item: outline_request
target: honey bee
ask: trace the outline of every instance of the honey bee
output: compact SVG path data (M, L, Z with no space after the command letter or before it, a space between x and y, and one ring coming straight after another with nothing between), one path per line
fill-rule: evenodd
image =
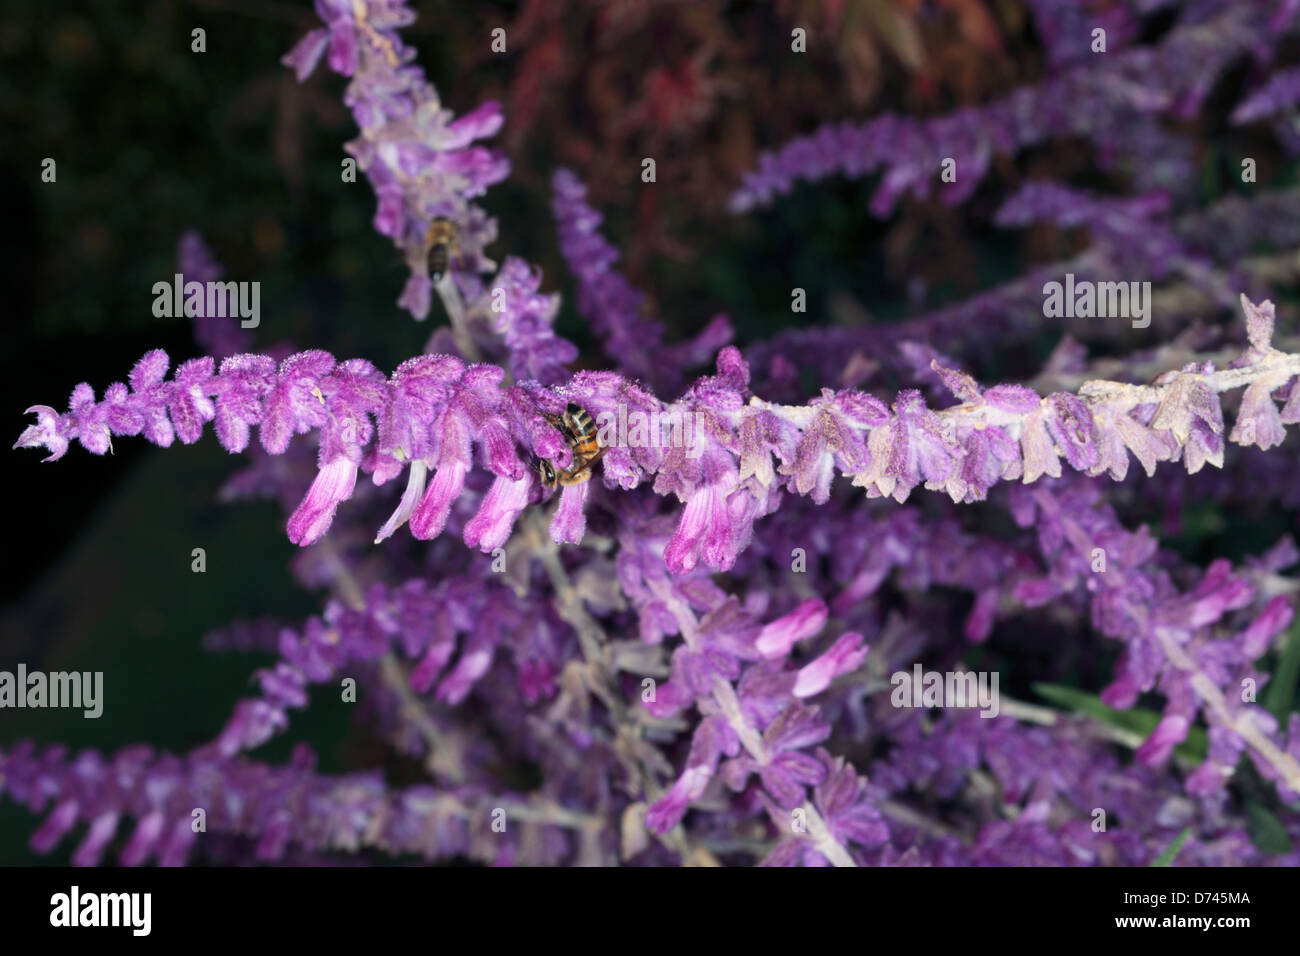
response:
M454 223L444 217L437 217L432 222L426 235L426 245L428 246L427 261L428 272L433 283L438 284L446 272L451 258L459 252L457 241L457 231Z
M542 413L544 418L563 435L572 453L572 465L566 469L559 468L547 459L537 459L535 463L542 486L552 490L559 485L578 485L590 479L592 468L606 450L599 442L595 423L588 412L574 403L568 403L562 416Z

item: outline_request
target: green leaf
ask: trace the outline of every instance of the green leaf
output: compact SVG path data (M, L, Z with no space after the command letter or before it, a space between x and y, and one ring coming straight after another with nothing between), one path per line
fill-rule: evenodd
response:
M1245 807L1251 819L1251 838L1256 847L1265 852L1275 854L1290 853L1293 849L1291 841L1283 825L1273 813L1258 801L1248 800Z
M1265 694L1265 706L1284 727L1293 705L1297 686L1300 681L1300 616L1291 626L1288 641L1273 671Z
M1154 867L1166 867L1170 866L1191 833L1191 827L1186 827L1173 841L1149 866Z
M1162 715L1150 710L1137 708L1121 711L1109 707L1096 695L1065 685L1037 683L1032 687L1038 695L1049 702L1066 709L1089 717L1103 723L1147 737L1160 722ZM1203 763L1208 749L1208 739L1204 728L1194 726L1189 729L1186 739L1175 748L1174 753L1183 760L1196 764Z

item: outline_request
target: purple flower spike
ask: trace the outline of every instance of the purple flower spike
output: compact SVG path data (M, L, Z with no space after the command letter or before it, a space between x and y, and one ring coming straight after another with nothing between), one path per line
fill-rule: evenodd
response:
M668 392L677 391L682 367L701 365L732 339L733 331L726 316L714 316L692 340L669 346L663 343L664 325L648 316L648 299L613 268L620 254L598 233L603 217L586 202L586 188L572 171L560 168L553 176L553 210L557 223L561 252L578 282L577 305L580 314L590 322L606 353L619 370L632 377L643 379Z
M361 134L345 147L369 179L378 199L373 226L402 250L411 273L397 303L421 320L429 313L431 286L428 275L426 234L435 217L448 218L457 228L457 253L451 263L453 278L471 280L495 267L481 250L496 237L496 224L472 201L509 174L509 163L501 153L475 145L477 140L495 135L503 123L499 103L488 101L456 120L413 60L416 52L403 44L397 29L413 22L416 15L401 2L355 3L350 0L320 0L315 7L327 28L310 30L281 61L302 81L313 71L325 52L331 70L350 79L345 95Z
M609 372L581 372L549 388L534 382L505 386L503 368L429 353L408 361L388 380L366 360L337 361L325 351L292 354L277 366L268 356L234 355L214 370L212 359L188 360L168 381L166 353L151 352L98 403L89 384L78 385L63 416L47 406L32 406L38 420L21 434L16 447L46 447L58 459L74 438L97 455L109 450L112 436L141 434L158 445L195 441L209 420L228 451L245 449L255 424L265 451L285 454L294 435L319 432L321 472L291 522L291 540L312 543L329 527L337 504L350 496L358 468L382 486L419 460L424 470L413 468L381 539L407 521L415 538L438 535L477 460L486 470L515 484L510 512L523 509L530 458L545 457L566 468L572 457L562 435L547 420L575 399L607 429L640 415L642 422L610 438L601 472L607 487L629 491L646 484L685 503L663 555L673 573L686 574L702 563L713 570L729 570L753 538L756 521L778 509L784 493L829 505L835 477L848 476L869 495L905 502L917 486L946 493L955 501L983 501L997 482L1061 476L1060 457L1082 473L1124 478L1130 451L1150 474L1159 462L1183 457L1188 472L1224 462L1225 444L1220 392L1246 387L1234 441L1271 447L1281 441L1300 387L1286 384L1300 373L1300 358L1255 345L1229 369L1194 363L1161 376L1150 387L1091 379L1075 394L1060 391L1039 402L1032 391L998 386L985 391L955 372L948 383L970 401L933 411L917 389L900 391L892 410L869 394L826 389L807 406L776 405L748 395L750 370L737 349L726 347L717 355L716 374L699 378L676 403L665 404L642 386ZM563 497L556 533L566 542L580 539L580 511L575 492ZM494 510L500 491L488 512L471 524L473 540L497 540L505 513ZM1290 387L1288 406L1279 414L1270 392ZM1255 339L1263 344L1264 319L1254 319Z

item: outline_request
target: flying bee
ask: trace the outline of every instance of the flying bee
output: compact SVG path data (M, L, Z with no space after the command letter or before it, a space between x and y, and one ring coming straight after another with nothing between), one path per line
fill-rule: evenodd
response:
M562 416L541 413L547 422L561 432L572 454L572 463L568 469L559 468L547 459L536 459L536 465L540 481L544 488L553 489L558 485L578 485L590 479L592 468L606 450L599 442L595 423L587 411L574 403L568 403Z
M445 217L437 217L432 222L426 235L427 255L427 265L431 280L436 284L440 282L448 267L451 257L459 253L457 242L457 231L455 225Z

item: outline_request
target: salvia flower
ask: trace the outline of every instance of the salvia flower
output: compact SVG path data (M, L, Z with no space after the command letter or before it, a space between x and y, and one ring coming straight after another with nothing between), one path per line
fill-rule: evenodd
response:
M1138 47L1108 52L1105 57L1085 56L1036 85L1023 87L993 102L936 117L906 117L888 114L861 123L833 122L760 156L757 164L729 200L733 212L746 212L791 191L798 181L817 181L836 174L859 178L879 171L881 179L869 206L874 215L885 217L906 193L925 198L938 191L945 202L959 204L972 197L997 153L1011 154L1060 137L1078 137L1097 142L1099 150L1107 149L1117 122L1131 123L1133 115L1168 113L1183 117L1193 114L1218 77L1244 53L1272 50L1296 23L1280 17L1281 27L1268 28L1277 6L1260 0L1244 0L1217 8L1206 20L1180 23L1154 47ZM935 171L936 157L953 158L959 176L940 191ZM1261 101L1284 100L1284 91L1272 91Z
M437 536L475 463L493 476L492 486L464 532L467 544L489 551L505 543L516 516L543 493L526 462L540 456L571 464L562 436L545 420L574 400L594 416L647 412L684 415L696 422L689 447L621 441L606 454L606 483L626 489L649 483L658 495L674 494L685 507L664 558L674 572L688 571L701 560L710 568L727 569L752 539L754 522L776 508L780 490L823 502L836 471L873 496L905 501L917 486L946 492L954 501L981 500L996 482L1060 476L1062 463L1084 474L1125 474L1125 447L1147 467L1182 456L1188 472L1223 464L1226 439L1219 392L1245 386L1248 398L1228 439L1239 444L1275 444L1292 410L1278 411L1270 394L1300 373L1300 356L1281 353L1267 344L1272 323L1252 317L1249 363L1221 370L1199 363L1165 373L1148 386L1091 380L1078 392L1041 396L1022 386L999 386L983 391L969 378L936 366L964 403L933 411L917 390L901 391L890 409L873 397L853 390L825 394L806 406L777 405L748 394L749 369L731 346L718 353L717 374L701 378L671 407L613 373L582 373L552 387L503 388L504 369L431 354L409 360L387 379L364 359L339 362L323 351L298 352L278 365L263 356L235 355L216 368L211 358L185 361L168 381L166 353L149 352L131 372L130 385L112 384L100 402L86 383L75 388L66 414L34 405L37 423L25 430L14 447L45 446L56 460L74 439L96 455L108 451L112 436L142 434L157 445L196 441L206 423L216 420L219 440L232 452L244 450L254 423L267 453L282 454L294 435L317 432L319 473L288 524L291 541L309 545L325 534L339 504L352 496L358 469L382 484L407 470L406 490L380 538L406 520L417 538ZM588 491L565 491L553 533L560 542L579 539ZM1248 315L1272 316L1271 303L1256 306L1242 297Z

